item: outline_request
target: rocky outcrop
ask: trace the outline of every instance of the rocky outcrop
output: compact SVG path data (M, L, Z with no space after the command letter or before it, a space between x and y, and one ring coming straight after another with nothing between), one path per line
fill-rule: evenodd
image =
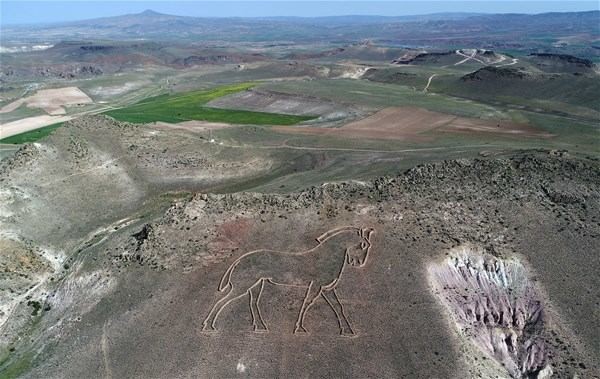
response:
M505 79L511 79L522 80L526 79L531 76L526 72L519 69L506 67L506 68L490 66L486 66L474 72L465 75L461 77L461 81L483 81Z
M454 250L444 262L434 264L429 267L430 279L437 295L455 322L460 334L472 341L477 347L505 367L513 378L547 378L553 373L549 363L549 347L544 339L545 319L544 305L541 297L533 286L523 265L516 258L506 259L497 258L468 247L462 247Z
M64 65L60 64L58 65L40 65L17 67L6 66L1 68L0 77L1 77L8 81L13 79L13 81L26 79L27 78L46 78L67 79L88 78L103 75L104 72L102 68L93 64L84 64Z
M437 62L441 58L453 55L455 53L452 51L447 51L445 52L423 52L415 54L406 54L400 58L396 59L391 62L393 64L407 64L423 62Z
M191 55L184 58L178 58L172 61L172 64L177 66L188 67L197 65L212 64L235 63L241 63L266 60L265 57L260 54L207 54L205 55Z
M571 55L565 54L543 53L533 53L529 55L531 56L540 59L572 64L578 66L588 68L593 68L594 64L591 60L577 57Z

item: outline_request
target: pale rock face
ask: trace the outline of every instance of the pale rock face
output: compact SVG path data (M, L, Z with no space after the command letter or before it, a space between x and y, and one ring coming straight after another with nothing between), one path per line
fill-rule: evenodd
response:
M429 277L436 294L446 308L461 334L469 339L483 352L492 357L505 368L513 378L530 377L544 378L552 376L552 370L549 363L548 348L541 335L545 327L545 318L544 307L540 296L529 279L525 268L516 258L502 259L485 254L476 248L461 247L452 251L443 262L432 264L429 268Z

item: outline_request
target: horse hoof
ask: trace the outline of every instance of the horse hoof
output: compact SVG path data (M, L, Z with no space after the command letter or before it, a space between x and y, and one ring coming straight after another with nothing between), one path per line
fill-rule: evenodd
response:
M206 325L203 325L201 331L207 333L212 333L217 331L214 327Z
M264 328L259 328L255 326L253 330L256 333L267 333L268 331L268 329Z
M294 331L294 334L298 334L302 335L304 334L308 334L307 330L303 327L296 327Z

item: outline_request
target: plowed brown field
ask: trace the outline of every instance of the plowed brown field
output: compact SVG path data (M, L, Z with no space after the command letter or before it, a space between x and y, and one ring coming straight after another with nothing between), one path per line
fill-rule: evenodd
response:
M507 121L500 121L461 117L427 110L415 107L389 107L381 110L366 118L349 123L339 128L299 127L291 127L283 126L274 128L275 130L287 133L315 135L327 135L345 138L388 139L414 141L427 141L433 138L431 131L463 133L490 133L502 135L514 135L530 137L551 137L551 134L541 131L527 124L520 124Z

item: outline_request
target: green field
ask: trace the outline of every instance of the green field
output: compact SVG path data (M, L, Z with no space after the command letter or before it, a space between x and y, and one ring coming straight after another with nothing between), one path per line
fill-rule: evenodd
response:
M236 124L277 125L291 125L314 118L309 116L299 116L258 112L212 108L203 105L214 99L249 89L256 83L242 83L223 86L211 89L195 91L176 95L166 94L150 98L131 106L106 112L106 114L118 120L136 123L146 123L159 121L168 122L179 122L193 120L216 122L224 122Z
M64 124L62 123L59 123L51 125L45 127L27 132L12 136L6 138L0 139L0 143L11 144L21 144L34 142L44 137L49 135L58 128Z

